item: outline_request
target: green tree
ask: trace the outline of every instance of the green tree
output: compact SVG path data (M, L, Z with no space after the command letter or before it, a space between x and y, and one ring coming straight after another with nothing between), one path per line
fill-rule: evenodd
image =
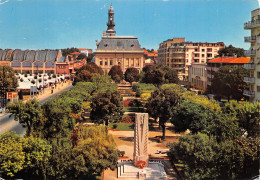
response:
M13 91L15 91L18 86L18 81L16 77L14 72L11 67L7 66L0 66L0 86L5 87L8 92Z
M31 136L26 138L21 138L22 145L23 147L23 151L25 154L25 162L23 166L23 169L20 174L22 174L23 178L27 177L26 176L30 177L33 175L37 177L44 177L45 180L47 177L47 172L48 160L50 159L51 155L51 146L46 142L48 141L39 138L35 138Z
M70 48L62 49L61 48L62 54L62 56L66 56L70 54L71 53L76 52L80 52L77 48L73 47Z
M139 72L136 68L130 67L132 68L128 68L125 72L125 76L124 74L125 78L126 81L131 83L132 85L132 82L137 82L139 78Z
M87 57L85 53L83 53L79 54L79 56L77 58L78 60L87 59Z
M146 66L143 70L143 71L140 76L141 76L141 82L150 84L149 83L153 84L157 86L159 86L166 83L178 83L178 77L176 71L172 69L167 66L161 65L156 65L154 66Z
M40 120L42 117L42 112L40 103L35 99L31 99L24 103L21 101L17 101L8 105L8 107L7 107L10 113L13 113L14 117L15 120L17 121L25 127L26 127L26 136L30 136L32 132L33 131L38 128L37 125Z
M168 89L164 89L166 90L157 90L152 93L150 98L148 99L148 103L146 104L147 110L147 111L152 117L156 119L159 118L159 126L163 127L162 128L162 138L164 141L165 137L165 123L173 117L173 114L175 109L179 102L179 100L180 98L178 94Z
M91 107L92 109L90 115L90 119L95 122L100 124L105 122L106 125L108 125L109 121L116 121L120 120L123 114L122 107L122 101L120 95L116 92L107 91L105 92L100 92L94 96L91 103Z
M119 83L122 79L123 81L123 72L120 66L119 65L116 65L112 66L112 67L109 72L108 75L111 76L112 79L117 83Z
M245 129L249 137L255 137L259 136L260 128L260 102L256 102L252 103L246 103L242 105L238 112L238 115L237 115L240 126L244 129Z
M76 158L81 159L85 165L85 167L74 166L77 172L79 172L83 175L94 174L101 174L104 170L109 168L115 170L118 158L118 152L112 135L107 132L107 127L100 125L102 126L95 126L91 127L83 126L79 126L77 130L77 144L73 151L74 155L77 155Z
M223 56L232 56L243 57L245 56L244 51L244 49L242 48L237 48L231 45L228 46L219 50L218 53L220 57Z
M22 144L18 135L12 132L6 132L8 133L1 134L0 137L0 177L7 178L13 177L16 173L23 169L23 165L25 161L25 152L23 152L23 148Z
M232 97L237 100L240 100L243 96L243 90L245 89L246 85L244 81L244 77L246 77L249 75L247 70L242 67L227 66L223 66L219 68L219 70L214 73L214 77L212 80L212 86L211 86L213 93L217 94L218 95L223 96L228 98L228 100Z
M91 79L91 80L96 87L96 89L102 89L105 83L106 84L110 84L112 81L111 77L109 75L105 74L101 75L102 74L93 74L92 78Z
M46 139L53 144L60 147L68 147L70 144L70 137L71 133L74 128L75 124L75 119L71 116L72 110L71 105L66 100L66 98L62 98L58 97L52 99L43 104L43 112L44 118L42 123L41 136L42 138Z
M102 68L98 66L94 63L91 62L86 65L82 66L81 68L76 70L76 73L74 81L75 83L80 82L90 82L93 75L93 74L98 73L96 74L101 74L102 76L103 72Z

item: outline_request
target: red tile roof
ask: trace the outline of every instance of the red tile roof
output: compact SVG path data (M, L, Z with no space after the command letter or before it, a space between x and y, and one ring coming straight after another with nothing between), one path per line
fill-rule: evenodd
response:
M209 61L209 63L232 63L236 64L243 63L249 63L250 59L250 57L218 57L220 58L216 58Z
M79 50L88 50L85 48L76 48Z

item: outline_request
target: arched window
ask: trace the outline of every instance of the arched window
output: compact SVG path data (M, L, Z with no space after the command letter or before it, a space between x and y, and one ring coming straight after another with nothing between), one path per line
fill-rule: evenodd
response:
M18 61L12 61L11 63L11 67L21 67L21 63Z
M32 67L32 63L28 61L22 63L23 67Z
M49 68L53 68L54 66L54 62L46 62L45 65L45 67Z
M43 67L43 63L38 61L36 62L34 62L34 67Z

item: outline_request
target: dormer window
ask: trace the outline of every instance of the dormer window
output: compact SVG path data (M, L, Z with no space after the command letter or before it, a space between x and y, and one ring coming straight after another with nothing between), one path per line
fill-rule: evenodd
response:
M131 47L134 47L134 44L132 44Z
M109 45L107 44L103 45L106 47Z

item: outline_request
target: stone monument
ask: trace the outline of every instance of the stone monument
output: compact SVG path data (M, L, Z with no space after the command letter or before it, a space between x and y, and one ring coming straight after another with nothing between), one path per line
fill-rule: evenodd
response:
M138 167L142 166L142 168L148 166L148 149L147 151L148 143L148 114L146 113L136 113L135 116L135 120L134 139L134 152L133 156L134 166Z
M118 162L117 167L118 165L117 174L118 179L127 179L150 180L167 179L167 175L164 169L164 166L161 161L154 161L154 160L149 162L148 151L148 114L146 113L135 113L135 119L134 140L134 146L133 161L124 161Z

